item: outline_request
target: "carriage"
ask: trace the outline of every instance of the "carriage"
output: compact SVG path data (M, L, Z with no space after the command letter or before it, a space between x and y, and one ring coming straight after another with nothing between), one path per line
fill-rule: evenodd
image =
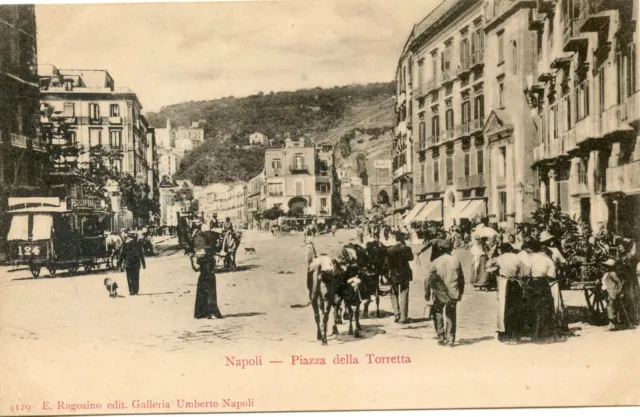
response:
M56 197L32 197L30 198L9 198L8 204L11 221L9 232L7 236L9 261L14 265L26 265L34 277L39 277L42 268L46 267L51 275L55 276L57 271L65 269L74 274L82 266L87 273L103 264L109 267L111 264L105 241L105 233L111 229L113 215L102 200L87 198L72 198L60 199Z

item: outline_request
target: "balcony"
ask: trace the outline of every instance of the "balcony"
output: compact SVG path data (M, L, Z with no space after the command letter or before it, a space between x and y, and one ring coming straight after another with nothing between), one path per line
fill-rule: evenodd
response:
M10 142L12 146L20 148L27 148L28 140L26 136L18 134L11 133L10 136Z
M455 131L455 137L456 139L468 137L470 134L471 122L468 122L457 125Z
M636 122L640 120L640 91L635 91L631 96L626 99L626 104L627 122L631 124Z
M470 73L471 69L471 57L469 56L461 59L460 64L457 70L457 75L460 77L464 77Z
M627 122L627 107L625 102L621 104L612 106L603 112L600 118L600 136L606 136L618 133L629 132L633 130Z
M439 88L440 84L439 78L438 77L434 77L426 82L426 93L428 94L432 92L437 92Z
M122 123L122 117L118 116L116 117L109 117L109 124L116 125L121 125Z
M46 141L38 140L33 140L32 143L33 150L39 152L47 152L47 145Z
M581 32L599 32L604 26L608 24L611 16L605 11L619 9L623 4L631 6L631 3L624 0L581 0L580 13L577 24Z
M567 153L572 151L576 149L577 148L576 135L575 129L572 129L567 132L566 133L566 142L564 146L565 148L565 152Z
M640 191L640 161L636 161L615 167L607 168L606 173L606 192L628 192L637 190Z
M474 175L464 176L456 178L456 188L460 190L475 188L486 187L485 179L483 174L476 174Z
M427 142L432 145L430 146L436 145L439 143L440 139L440 135L435 135L427 138Z
M453 129L449 129L440 133L439 140L440 143L443 143L453 139Z
M544 27L544 16L539 13L533 9L530 9L529 16L529 24L528 26L529 30L534 31L542 30Z
M443 71L441 75L441 84L444 86L453 82L454 77L453 72L452 70L445 70L447 71Z
M97 118L93 118L89 117L88 119L88 123L91 124L95 125L103 123L102 122L102 118L98 117Z
M503 173L503 175L498 175L496 183L497 188L498 187L505 187L506 185L506 177Z
M289 166L289 169L292 174L298 174L309 173L309 169L307 165L301 164L294 164Z
M577 28L578 27L577 22L573 21L565 24L563 32L563 52L578 52L587 49L588 45L588 40L587 36L581 33Z
M590 114L576 122L575 129L576 145L579 145L587 141L598 138L600 137L599 130L599 121L600 117Z
M472 134L478 134L482 133L483 127L483 120L481 119L476 119L469 122L469 133Z
M471 70L475 70L480 68L484 65L483 60L483 50L478 50L471 53L471 63L470 68Z

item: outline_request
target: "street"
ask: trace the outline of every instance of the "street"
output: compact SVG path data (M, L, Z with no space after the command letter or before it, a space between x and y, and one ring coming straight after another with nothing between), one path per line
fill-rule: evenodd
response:
M549 405L594 404L613 398L622 403L635 402L640 385L627 382L617 396L608 391L620 377L619 371L637 366L637 330L609 332L586 323L587 315L583 293L569 290L563 293L570 319L571 335L559 343L504 345L496 340L496 293L475 291L469 283L458 309L457 345L454 349L437 346L432 322L424 320L424 281L428 267L429 251L422 254L422 265L414 265L414 278L410 292L410 324L394 324L389 296L381 298L382 318L362 319L362 339L347 336L348 324L339 326L341 334L329 338L329 347L322 347L315 339L315 324L311 307L307 306L302 235L275 236L262 232L246 231L238 255L238 271L218 273L218 299L224 320L194 320L193 311L198 274L191 269L188 258L174 248L175 238L156 237L161 255L147 258L148 267L141 272L140 296L129 297L124 273L101 269L87 275L67 276L61 272L53 279L45 269L37 280L26 270L12 272L4 266L0 273L1 343L0 365L10 377L2 379L2 390L13 403L26 396L33 398L40 386L46 387L47 400L84 401L119 397L129 405L133 399L164 399L176 407L181 391L186 399L215 392L245 393L256 401L243 411L278 410L278 398L297 403L301 409L322 409L322 397L337 389L348 389L351 380L367 386L366 395L345 395L331 404L332 408L383 408L391 402L371 403L372 399L395 390L389 383L394 377L415 379L413 391L395 407L458 407L541 404ZM294 386L307 387L327 372L334 385L329 391L297 397L280 390L295 387L278 379L295 381ZM325 235L315 238L318 253L356 238L353 230L339 230L335 237ZM464 391L454 395L430 376L439 369L458 382ZM110 299L102 281L108 276L118 282L120 298ZM359 367L342 367L340 375L331 370L336 355L342 355L338 362L352 364L355 356ZM320 356L329 366L313 368L313 373L302 364ZM470 261L466 249L455 251L463 262L468 283ZM12 387L32 386L35 391L27 394ZM245 256L243 247L254 247L257 254ZM510 367L494 365L508 356ZM402 363L402 356L409 357L410 363Z

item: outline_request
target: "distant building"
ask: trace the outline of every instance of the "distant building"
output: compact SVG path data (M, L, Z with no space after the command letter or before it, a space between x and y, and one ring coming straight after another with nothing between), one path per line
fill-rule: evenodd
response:
M263 134L258 132L255 132L250 135L249 136L249 144L252 145L258 144L262 145L266 145L267 144L269 140L267 136Z
M177 226L178 222L177 213L181 213L188 212L190 208L191 200L182 198L183 195L192 193L193 199L197 199L194 185L188 180L179 180L174 182L166 183L161 183L159 190L160 216L160 224L164 226Z
M200 214L204 217L205 221L209 222L214 215L217 217L218 221L222 222L229 217L235 229L244 228L246 224L245 203L245 198L246 184L242 182L233 184L217 183L202 187L197 187L193 194L198 201Z
M201 145L204 141L204 129L197 127L187 127L179 126L175 131L175 144L176 148L181 149L191 150Z
M265 208L266 200L265 173L264 171L248 181L246 195L246 204L245 208L247 227L249 228L253 228L257 225L262 213Z
M392 161L384 159L382 160L375 160L373 163L373 170L372 174L368 176L368 180L370 191L371 205L384 205L389 206L392 202Z

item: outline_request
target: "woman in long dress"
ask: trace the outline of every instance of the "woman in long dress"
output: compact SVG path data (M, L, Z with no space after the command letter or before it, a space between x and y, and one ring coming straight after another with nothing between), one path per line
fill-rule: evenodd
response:
M555 319L554 302L550 286L550 282L556 279L555 263L547 255L538 242L531 242L531 252L529 259L531 270L531 276L528 281L526 286L527 290L527 312L529 328L532 339L537 340L553 336L555 336Z
M197 285L194 316L197 319L205 318L210 319L216 318L221 319L222 315L218 307L217 298L217 291L216 276L214 271L215 261L213 248L209 247L204 251L204 255L198 258L198 263L200 266L200 273Z
M485 288L488 284L488 278L486 269L486 265L488 258L484 242L482 238L478 237L474 237L472 240L472 245L470 251L472 258L472 272L471 283L476 288Z

